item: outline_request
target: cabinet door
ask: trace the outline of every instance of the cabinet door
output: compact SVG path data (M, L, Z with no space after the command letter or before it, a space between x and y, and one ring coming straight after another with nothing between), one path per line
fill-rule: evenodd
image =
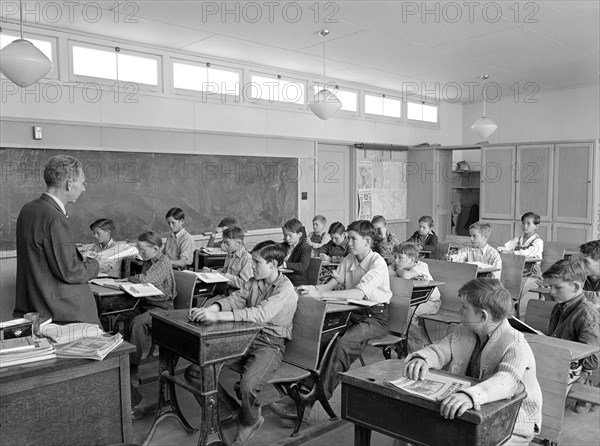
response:
M488 241L489 244L495 248L499 246L503 246L507 241L515 237L513 228L515 222L512 220L509 221L497 220L484 220L491 225L492 232Z
M591 239L591 225L559 223L553 223L553 241L573 243L577 245L585 243Z
M517 146L517 163L516 202L516 212L514 218L519 219L525 213L530 211L540 215L542 221L550 221L552 213L551 211L552 195L552 170L553 148L552 144L545 145L533 145Z
M502 219L513 220L515 215L515 176L516 146L504 146L502 147L482 147L482 154L481 181L481 217L484 219Z
M593 161L593 143L555 144L554 167L554 190L553 211L554 221L568 223L591 223L592 218L592 183Z
M440 240L445 240L446 235L451 232L451 212L450 208L452 197L453 176L451 175L452 169L452 152L448 150L435 150L436 165L441 169L441 174L434 190L434 197L433 201L434 209L434 216L435 230Z

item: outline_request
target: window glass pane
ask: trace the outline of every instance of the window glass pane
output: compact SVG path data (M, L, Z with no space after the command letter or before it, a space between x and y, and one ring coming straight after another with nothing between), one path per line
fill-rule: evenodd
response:
M438 107L434 105L422 104L423 103L407 102L407 115L408 119L413 120L436 123L438 122Z
M372 114L383 115L383 98L379 96L374 96L365 94L365 113Z
M117 53L118 61L118 80L128 82L134 82L151 85L158 85L158 61L154 59L127 54Z
M51 42L35 39L29 38L25 38L30 42L39 49L53 62L52 46ZM7 45L20 38L19 36L8 35L3 32L0 36L0 49L2 49Z
M334 92L337 97L342 103L341 110L347 111L356 112L358 107L357 104L358 94L355 92L344 90L339 89L335 92L333 88L328 88L328 90ZM315 96L321 88L319 84L313 84L313 91Z
M305 101L305 97L304 84L279 79L253 75L252 78L251 93L252 97L255 98L270 101L275 101L297 103L303 104Z
M384 116L399 118L401 117L401 101L394 99L387 98L383 98L383 112Z
M424 105L423 108L423 120L427 122L431 122L436 123L438 122L438 107L436 106L428 105Z
M103 78L108 79L117 79L116 62L116 53L113 51L106 51L87 48L83 47L73 46L73 74L79 75Z
M412 102L408 102L407 105L407 118L411 120L422 120L422 116L423 110L422 104L420 104Z
M301 104L305 104L305 89L304 84L299 83L291 81L279 80L279 89L280 93L279 98L280 101Z
M232 94L238 96L239 94L239 80L240 76L237 72L226 70L222 70L210 67L212 68L208 68L208 81L214 84L216 88L216 93L225 94Z
M208 80L206 67L199 66L179 63L173 63L173 77L174 87L184 89L199 91L203 91L203 84Z

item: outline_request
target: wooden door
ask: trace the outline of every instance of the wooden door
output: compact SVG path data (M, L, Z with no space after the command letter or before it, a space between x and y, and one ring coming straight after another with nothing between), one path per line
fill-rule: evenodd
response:
M354 220L354 216L350 213L353 208L350 197L354 197L352 181L353 170L350 166L350 153L353 148L341 145L318 144L317 155L317 162L315 166L315 181L316 213L325 216L327 220L327 229L331 223L338 221L346 225ZM309 222L304 222L307 226L307 231L313 231Z
M499 147L482 147L482 154L481 183L481 219L500 219L513 220L515 213L515 176L516 146L501 146Z
M446 235L450 233L451 225L451 213L452 189L454 177L452 174L452 151L448 150L436 150L435 153L436 164L440 171L439 179L436 183L433 200L434 212L435 231L438 236L439 240L445 240Z
M589 142L579 143L556 144L554 156L554 185L553 218L554 222L573 223L586 223L591 224L592 218L592 184L593 162L593 143Z
M520 219L523 214L527 212L533 212L540 215L542 221L550 221L552 213L551 211L552 197L552 176L553 172L552 165L554 148L552 144L547 144L543 145L531 145L517 146L516 152L517 162L516 201L515 219Z
M515 237L515 232L514 234L513 227L514 223L513 220L508 221L500 220L488 220L484 220L491 225L492 232L488 241L489 244L495 248L499 246L503 246L507 241Z

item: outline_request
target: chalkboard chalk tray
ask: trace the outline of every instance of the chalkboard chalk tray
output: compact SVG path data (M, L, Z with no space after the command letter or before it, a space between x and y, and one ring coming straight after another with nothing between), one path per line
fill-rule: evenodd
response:
M112 218L116 225L114 239L134 241L142 232L152 229L164 235L170 232L164 216L171 207L183 208L186 216L185 226L192 235L212 230L223 217L234 216L244 230L263 229L281 227L285 221L296 216L298 208L298 159L294 158L185 154L65 150L0 148L0 160L2 167L2 177L0 183L0 251L16 249L16 223L19 212L24 204L40 196L45 190L43 171L45 163L51 156L64 153L74 156L82 162L87 181L86 190L75 203L66 206L77 240L82 242L93 241L89 225L98 218Z

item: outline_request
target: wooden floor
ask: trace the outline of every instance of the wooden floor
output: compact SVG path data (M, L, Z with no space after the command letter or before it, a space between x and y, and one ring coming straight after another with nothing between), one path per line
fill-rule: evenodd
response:
M353 444L353 425L343 421L331 422L318 403L311 414L310 425L303 424L300 437L290 438L291 429L283 426L279 418L268 411L263 412L266 421L255 438L247 446L264 446L268 445L287 446L305 445L316 446L347 446ZM559 445L572 446L596 446L600 437L600 410L579 416L568 407L565 412L565 419ZM184 446L197 444L198 434L189 435L173 420L165 420L159 427L151 445L171 445ZM193 426L197 426L200 413L198 405L193 397L186 391L178 389L178 398L183 411L188 420ZM133 443L142 444L150 428L154 416L148 416L133 423ZM373 433L371 446L391 446L394 440L381 434ZM141 391L145 398L155 399L157 394L157 384L153 383L141 386ZM365 355L366 364L382 360L381 352L373 348L368 348ZM263 401L269 402L278 398L278 393L269 385L261 394ZM339 415L340 399L340 389L338 388L332 398L332 406ZM225 434L231 443L235 434L235 424L230 424L225 427ZM359 367L358 360L352 367Z

